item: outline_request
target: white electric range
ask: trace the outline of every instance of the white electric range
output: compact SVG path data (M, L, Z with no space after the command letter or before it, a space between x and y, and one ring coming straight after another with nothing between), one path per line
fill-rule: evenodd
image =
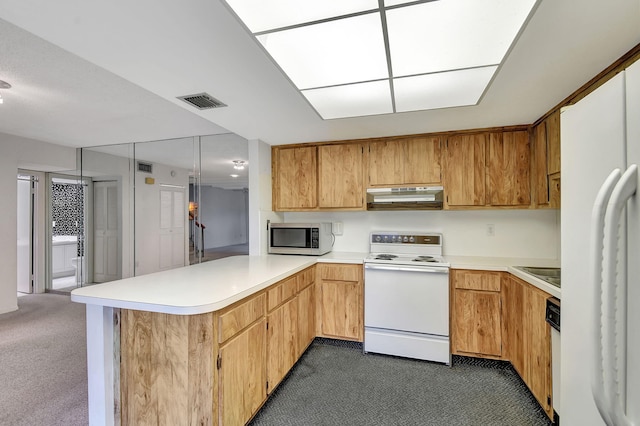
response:
M377 231L370 234L370 254L365 260L365 322L364 351L441 362L451 365L449 342L449 264L442 256L442 235L435 233Z

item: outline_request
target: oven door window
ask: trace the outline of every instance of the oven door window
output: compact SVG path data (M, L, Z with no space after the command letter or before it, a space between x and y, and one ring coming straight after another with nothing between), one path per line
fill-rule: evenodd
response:
M271 228L271 247L292 248L311 248L311 228Z

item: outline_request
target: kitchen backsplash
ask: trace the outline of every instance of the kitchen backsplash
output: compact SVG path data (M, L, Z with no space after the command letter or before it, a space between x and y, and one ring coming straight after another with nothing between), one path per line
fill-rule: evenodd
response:
M559 259L560 245L560 219L558 210L477 210L475 211L420 211L340 212L284 213L285 222L342 222L344 233L336 237L333 251L369 252L368 237L371 231L429 231L443 233L443 251L445 255L456 256L473 256Z

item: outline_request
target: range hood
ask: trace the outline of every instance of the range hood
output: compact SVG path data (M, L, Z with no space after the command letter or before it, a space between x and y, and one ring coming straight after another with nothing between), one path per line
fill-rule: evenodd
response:
M443 186L425 186L427 187L371 188L367 189L367 210L438 210L442 209L443 203Z

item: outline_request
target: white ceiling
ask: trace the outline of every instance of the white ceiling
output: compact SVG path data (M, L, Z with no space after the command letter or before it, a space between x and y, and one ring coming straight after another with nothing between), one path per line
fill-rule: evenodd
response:
M14 88L1 92L6 101L0 108L0 131L70 146L87 146L233 132L247 139L260 139L270 144L333 140L530 123L640 42L640 2L636 0L542 0L478 106L323 121L220 0L191 0L187 2L152 0L93 2L78 0L1 0L0 9L0 79L10 82ZM205 91L230 106L200 112L175 97Z

